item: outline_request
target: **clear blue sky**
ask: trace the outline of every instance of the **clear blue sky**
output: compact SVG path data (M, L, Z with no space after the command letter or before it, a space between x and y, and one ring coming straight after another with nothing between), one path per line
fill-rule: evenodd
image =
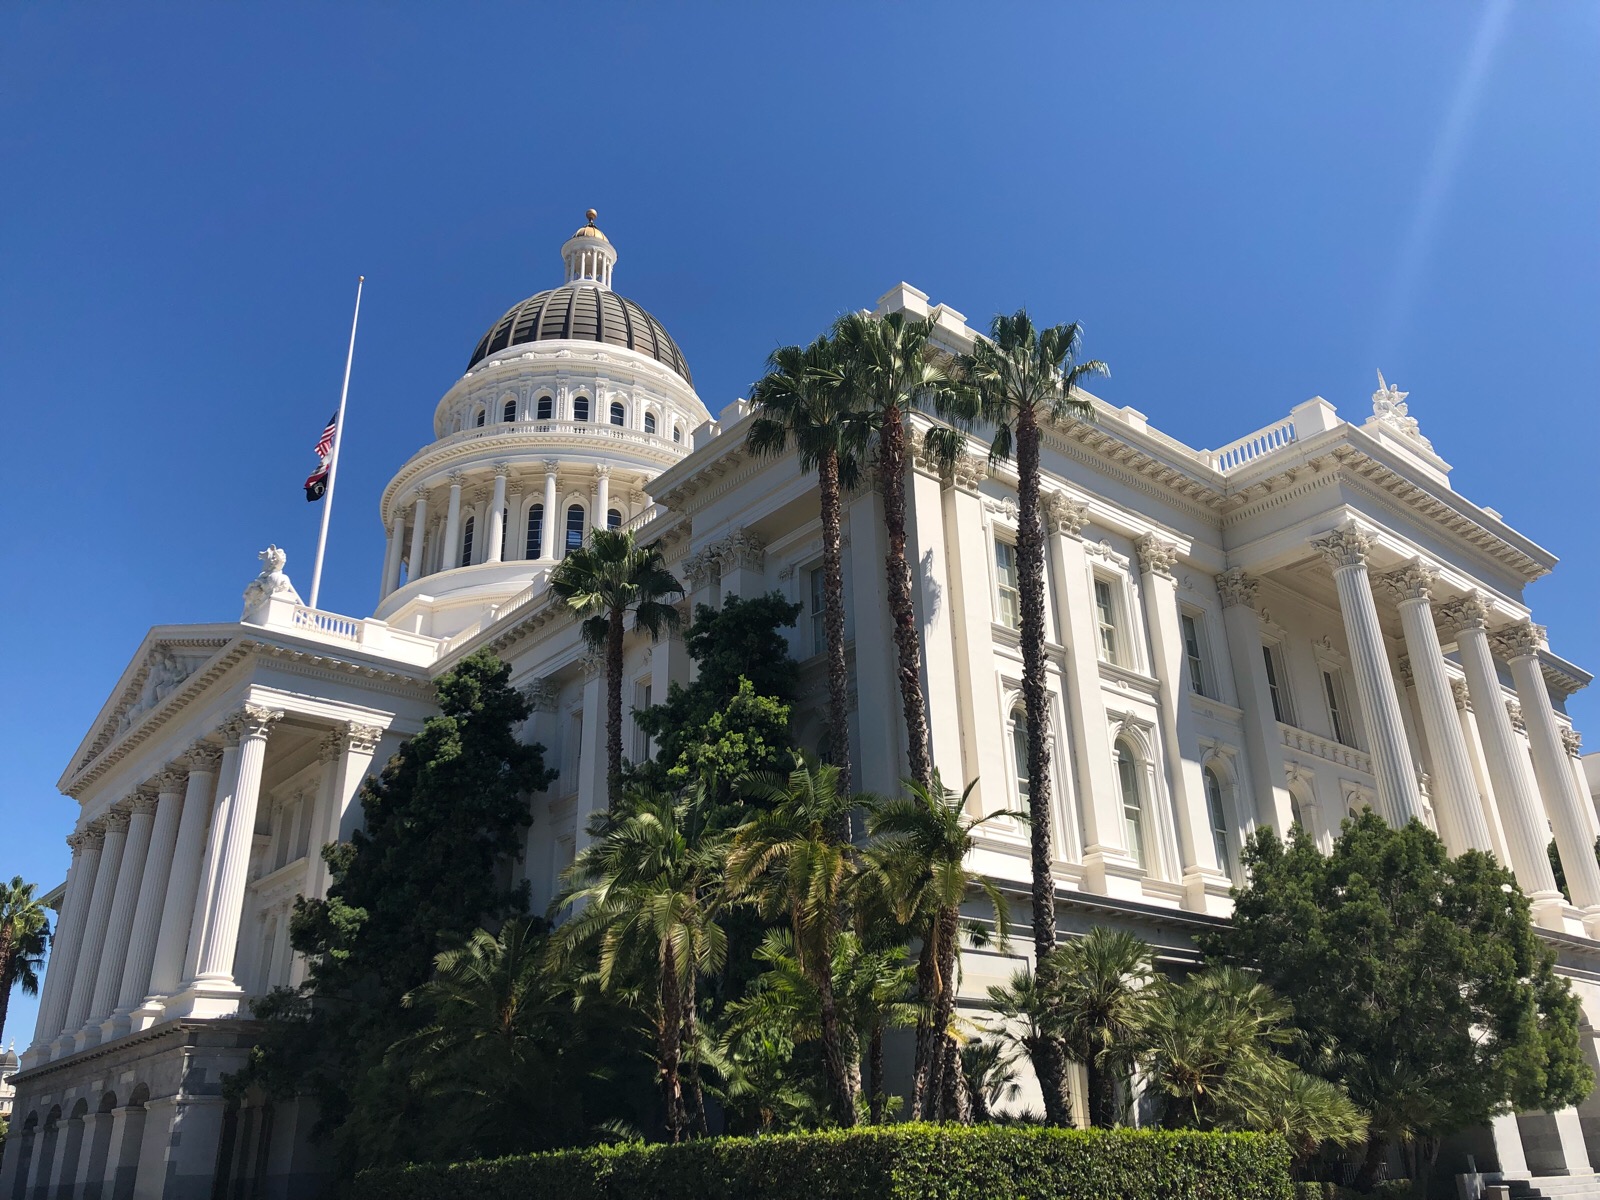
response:
M1454 470L1455 486L1564 559L1528 596L1559 654L1599 668L1595 383L1600 371L1600 7L1451 4L526 6L464 5L7 5L0 13L0 380L7 465L5 686L0 689L0 876L59 882L75 808L53 785L148 625L235 619L260 547L277 541L304 591L319 513L300 496L313 442L336 400L355 275L368 278L323 606L352 614L371 611L384 547L375 499L394 468L430 436L431 411L487 327L514 301L559 281L558 247L592 204L620 252L617 287L659 315L678 339L713 411L744 391L775 343L800 340L904 278L979 322L1025 302L1040 318L1083 320L1089 350L1114 368L1099 391L1195 446L1220 446L1317 393L1360 418L1382 367ZM1600 695L1582 695L1574 711L1600 747ZM5 1036L30 1039L35 1006L18 1001Z

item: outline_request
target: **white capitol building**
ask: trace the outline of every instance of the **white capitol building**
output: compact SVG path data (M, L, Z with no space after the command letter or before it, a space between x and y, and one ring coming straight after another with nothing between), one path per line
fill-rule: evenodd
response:
M566 282L517 304L488 331L433 413L433 439L400 468L379 499L387 550L376 612L361 618L307 608L271 551L238 620L151 629L58 781L81 806L37 1028L20 1062L0 1200L85 1195L112 1197L309 1196L320 1168L303 1105L225 1102L221 1079L242 1065L250 1045L249 1000L304 976L287 936L294 897L323 895L328 873L317 852L360 820L357 789L430 714L431 680L480 647L493 648L536 702L523 736L543 744L559 780L535 797L522 868L541 906L605 795L602 679L573 619L545 590L551 567L599 521L656 540L695 604L776 590L807 607L791 638L807 692L797 712L801 744L817 744L825 710L817 491L791 457L761 462L745 448L751 409L739 400L711 417L678 347L657 318L611 289L617 253L591 219L562 246ZM1368 805L1395 823L1420 816L1456 851L1482 847L1512 866L1585 1009L1585 1057L1600 1026L1600 868L1595 863L1596 813L1564 702L1591 677L1553 652L1522 594L1557 558L1451 487L1450 469L1408 414L1403 394L1381 382L1370 413L1349 421L1319 397L1221 450L1194 450L1153 428L1142 413L1096 401L1097 418L1045 431L1051 733L1061 765L1053 797L1061 930L1111 923L1134 929L1176 961L1194 957L1193 934L1226 916L1240 842L1257 826L1302 824L1326 847L1349 812ZM933 758L945 781L978 779L972 802L985 811L1018 807L1022 666L1014 618L1015 475L977 444L947 477L917 457L907 489ZM859 786L895 791L905 760L882 570L885 538L879 497L869 488L845 503L847 627L855 695L851 739ZM1600 1165L1600 1096L1570 1111L1506 1115L1467 1148L1510 1175L1587 1174ZM624 708L644 707L690 676L684 643L629 634ZM978 865L1023 896L1030 876L1025 829L1005 820L986 826ZM977 335L962 314L902 282L874 310L933 318L939 345L964 350ZM976 1002L1016 964L991 952L967 952L962 995ZM1573 901L1558 892L1545 848L1554 835Z

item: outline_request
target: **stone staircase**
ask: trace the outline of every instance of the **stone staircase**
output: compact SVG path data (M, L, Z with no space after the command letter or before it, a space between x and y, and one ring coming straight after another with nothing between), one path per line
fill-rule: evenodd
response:
M1557 1176L1537 1176L1522 1178L1506 1178L1499 1181L1508 1187L1511 1200L1600 1200L1600 1175L1592 1174Z

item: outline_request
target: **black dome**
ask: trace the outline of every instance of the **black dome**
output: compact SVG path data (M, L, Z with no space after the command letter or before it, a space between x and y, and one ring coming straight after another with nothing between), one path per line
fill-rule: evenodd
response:
M511 346L539 341L562 339L589 340L631 349L652 357L692 384L692 376L678 346L660 323L638 304L609 290L586 283L574 283L539 293L510 308L480 341L469 362L468 370L490 355Z

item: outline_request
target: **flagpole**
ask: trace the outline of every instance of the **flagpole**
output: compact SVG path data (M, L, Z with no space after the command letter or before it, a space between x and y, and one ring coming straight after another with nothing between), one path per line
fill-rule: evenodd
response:
M339 454L344 428L344 421L364 276L359 276L357 293L341 393L336 422L325 496L308 607L315 609L318 603L321 577L334 493Z

